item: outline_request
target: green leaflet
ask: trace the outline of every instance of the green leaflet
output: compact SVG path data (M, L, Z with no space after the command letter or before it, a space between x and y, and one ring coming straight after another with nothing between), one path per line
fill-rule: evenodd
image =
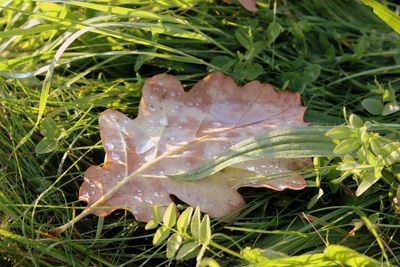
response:
M166 227L171 228L175 226L176 222L176 207L174 203L172 202L167 208L163 216L163 222Z
M202 166L187 173L170 176L172 180L189 181L198 180L213 174L231 165L260 158L296 158L322 156L334 156L333 152L335 145L331 139L324 134L332 127L318 126L313 127L297 128L293 128L274 131L256 136L243 141L233 146L228 150L214 159L208 162Z

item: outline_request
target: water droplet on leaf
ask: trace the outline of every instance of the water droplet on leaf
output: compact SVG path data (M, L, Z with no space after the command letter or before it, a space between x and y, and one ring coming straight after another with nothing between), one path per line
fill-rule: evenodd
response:
M159 121L160 125L165 126L169 125L168 124L168 120L165 118L161 118Z
M104 146L106 150L110 150L114 149L114 144L113 143L109 143L109 142L104 145Z
M137 154L142 154L150 150L154 146L154 142L150 139L143 141L137 145L135 150Z
M254 166L251 166L247 167L247 170L254 172L256 169Z
M211 126L214 128L218 128L222 126L223 125L219 122L215 121L216 122L212 122Z
M111 155L111 158L116 161L118 161L120 159L120 155L117 153L113 152Z

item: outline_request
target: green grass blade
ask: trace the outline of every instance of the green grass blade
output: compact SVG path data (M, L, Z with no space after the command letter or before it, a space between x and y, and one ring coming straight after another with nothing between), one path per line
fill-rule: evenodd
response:
M181 20L176 19L170 16L166 16L142 10L130 8L118 6L112 6L107 3L106 5L91 3L76 1L68 1L64 4L70 5L93 9L95 10L118 15L122 15L126 16L146 19L166 21L170 22L181 23Z
M7 31L0 32L0 38L7 38L20 35L30 35L40 33L47 31L53 30L57 30L59 28L55 25L49 25L43 24L31 28L23 29L15 29Z
M400 17L388 8L378 2L379 1L373 0L361 0L364 4L373 8L373 12L388 25L392 28L397 32L400 33Z
M37 240L32 240L23 236L13 233L3 229L0 229L0 239L12 240L22 245L34 248L35 249L39 252L50 256L59 261L69 264L71 264L71 258L67 257L61 252L53 248L48 248L50 247L46 246L44 242L41 242ZM83 266L85 265L79 264L79 260L75 258L73 261L76 267L77 266Z

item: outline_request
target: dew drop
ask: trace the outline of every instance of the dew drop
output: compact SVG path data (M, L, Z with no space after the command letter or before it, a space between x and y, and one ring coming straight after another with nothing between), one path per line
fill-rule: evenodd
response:
M175 105L172 107L172 111L176 112L180 110L180 106L179 105Z
M143 202L142 198L138 196L134 196L133 198L138 201L141 202Z
M149 197L145 197L145 202L151 204L153 203L152 199Z
M168 140L173 141L177 138L174 137L169 137Z
M219 122L215 121L216 122L212 122L211 125L213 128L218 128L222 126L223 125Z
M92 195L95 195L97 193L94 191L90 191L91 196Z
M122 133L126 134L127 133L126 126L125 125L121 125L120 129Z
M102 117L103 120L109 120L110 119L110 115L108 114L103 114Z
M211 158L212 154L211 152L206 152L202 155L204 155L204 157L208 159L209 158Z
M161 118L159 121L160 125L165 126L169 125L168 124L168 120L165 118Z
M247 167L247 170L254 172L256 169L254 166L251 166Z
M104 149L110 150L114 149L114 144L112 143L105 143L104 147L106 148Z
M111 158L116 161L120 159L120 155L117 153L113 152L111 155Z
M145 140L145 141L140 143L137 145L135 150L138 155L139 153L139 155L144 153L148 151L154 146L154 142L150 140Z
M171 92L170 95L171 97L175 97L177 95L173 92Z
M285 188L285 186L281 184L279 184L275 186L280 190L284 190Z

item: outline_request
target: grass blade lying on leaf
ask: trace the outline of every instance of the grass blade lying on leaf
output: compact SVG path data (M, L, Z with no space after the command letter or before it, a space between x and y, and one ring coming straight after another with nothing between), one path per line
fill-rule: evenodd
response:
M332 128L319 126L318 127L298 128L279 130L257 136L243 141L232 147L226 152L211 160L199 168L193 170L181 175L168 176L173 180L190 181L197 180L215 173L231 165L256 159L263 158L295 158L323 156L325 157L334 155L333 151L335 146L331 139L325 136L325 132Z

